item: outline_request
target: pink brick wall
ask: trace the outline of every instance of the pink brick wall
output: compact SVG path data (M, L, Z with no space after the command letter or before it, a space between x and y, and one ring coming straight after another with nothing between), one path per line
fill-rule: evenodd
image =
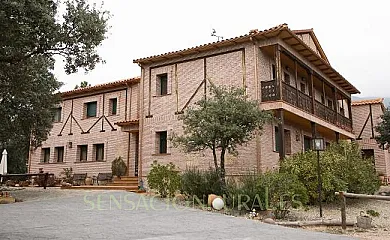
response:
M125 113L127 114L127 119L138 119L139 100L138 102L139 90L137 85L133 85L127 89L127 97L128 101L127 106L128 110L126 112L126 91L123 86L120 90L116 90L105 93L96 93L95 95L65 100L62 103L62 121L54 124L47 141L43 142L41 147L32 152L30 162L30 172L38 172L39 168L58 175L66 168L72 167L74 173L88 173L89 176L96 175L100 172L111 172L111 162L117 157L121 156L125 162L127 162L128 140L128 133L122 132L118 126L114 125L115 122L126 120ZM97 117L87 118L84 117L84 103L97 101ZM93 145L104 143L104 162L99 162L94 161L94 156ZM105 119L103 126L104 132L101 132L102 128L102 124L101 120L91 129L89 134L81 134L82 130L85 132L96 122L103 113L103 97L104 99L104 114L117 131L113 131ZM87 162L79 162L78 157L77 145L88 145L88 149ZM64 163L57 163L55 157L55 147L60 147L64 147ZM109 110L109 99L117 97L117 115L110 115ZM42 163L42 148L50 147L50 159L49 163ZM79 128L74 120L65 123L72 110L72 101L73 103L73 115L83 130ZM130 152L130 159L134 160L134 152L135 146ZM69 135L71 124L73 135ZM135 138L132 138L132 144L134 145ZM58 136L63 128L62 135ZM68 146L71 142L72 147ZM132 163L131 167L135 167Z

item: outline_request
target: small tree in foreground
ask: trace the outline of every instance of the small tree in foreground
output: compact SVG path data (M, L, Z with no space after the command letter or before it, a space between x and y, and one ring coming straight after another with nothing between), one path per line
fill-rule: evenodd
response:
M388 108L387 108L382 116L381 115L382 122L378 124L375 129L379 134L380 135L376 137L377 142L381 145L383 146L390 143L390 109Z
M224 180L225 174L225 156L227 152L233 154L238 154L237 147L249 141L254 137L256 133L260 133L265 123L271 119L271 114L260 109L257 101L249 100L245 93L245 89L230 87L231 88L216 86L211 83L210 92L211 96L196 102L194 107L188 109L179 119L183 121L183 127L184 133L180 136L173 136L173 140L174 146L182 146L185 152L191 152L209 149L212 151L215 169L219 172L222 180ZM218 160L218 151L220 155Z

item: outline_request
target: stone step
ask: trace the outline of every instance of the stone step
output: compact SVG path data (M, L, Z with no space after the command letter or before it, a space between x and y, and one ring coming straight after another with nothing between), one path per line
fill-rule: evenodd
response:
M138 187L138 183L128 183L118 182L114 182L109 184L111 186L131 186Z

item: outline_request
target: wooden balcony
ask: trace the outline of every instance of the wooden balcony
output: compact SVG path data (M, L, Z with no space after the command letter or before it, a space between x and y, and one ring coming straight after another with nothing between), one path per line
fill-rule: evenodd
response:
M350 132L352 131L352 120L338 113L334 110L314 99L314 105L312 102L312 97L298 90L292 86L282 81L282 93L281 98L279 92L279 86L277 86L275 79L270 81L265 81L261 82L262 102L265 102L282 100L304 111L312 114L330 123Z

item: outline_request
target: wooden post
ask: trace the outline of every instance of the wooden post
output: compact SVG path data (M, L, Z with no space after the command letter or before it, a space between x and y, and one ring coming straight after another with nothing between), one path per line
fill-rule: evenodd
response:
M315 98L314 81L313 74L311 70L309 71L310 87L310 92L312 99L312 107L311 105L312 111L311 111L314 115L315 113Z
M340 140L340 133L339 132L335 132L336 138L336 143L338 144Z
M346 197L345 197L343 192L338 193L340 194L341 204L341 213L342 229L345 230L346 230Z
M326 105L326 97L325 88L325 84L323 80L322 81L322 93L324 101L325 102L321 102L325 105Z
M315 122L311 122L312 137L313 138L315 138L317 134L316 131L316 123Z
M283 109L278 109L279 125L278 123L279 135L280 142L279 151L279 156L280 160L283 160L285 156L285 144L284 127L284 114Z
M45 190L47 186L48 175L48 172L46 172L44 176L44 181L43 186Z
M281 69L282 71L281 63L280 46L279 44L276 44L274 48L275 52L275 58L276 76L276 85L278 88L279 96L279 100L283 99L282 98L282 86Z
M295 100L298 102L299 95L298 88L298 77L297 62L295 58L294 60L295 75L295 79L296 95L297 99Z

